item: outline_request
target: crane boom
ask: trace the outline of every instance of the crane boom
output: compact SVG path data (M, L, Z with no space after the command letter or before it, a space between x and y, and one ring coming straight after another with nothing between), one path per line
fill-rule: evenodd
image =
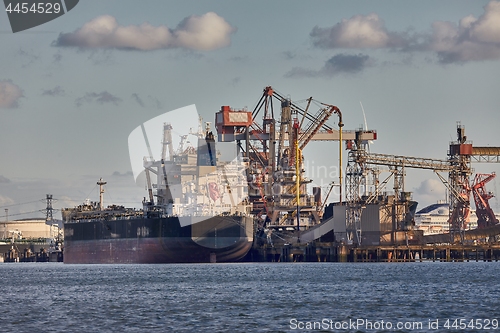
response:
M325 108L319 110L319 114L315 116L315 120L311 122L309 126L302 134L299 139L300 143L299 149L303 149L309 143L314 136L323 126L327 121L332 114L340 112L337 106L330 105Z
M483 229L499 223L499 222L489 204L489 199L493 198L493 193L487 192L485 187L487 183L496 177L495 173L490 174L476 174L472 188L473 197L476 207L476 214L478 219L477 223L479 228Z

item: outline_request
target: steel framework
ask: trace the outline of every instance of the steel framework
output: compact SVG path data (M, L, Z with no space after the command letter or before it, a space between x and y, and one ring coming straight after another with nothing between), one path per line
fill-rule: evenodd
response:
M489 204L489 199L494 197L493 193L487 192L485 187L487 183L496 177L495 173L490 174L475 174L474 182L471 189L476 207L476 214L478 218L478 228L482 229L487 228L496 224L499 222Z
M361 196L361 188L366 182L366 177L371 165L380 165L389 167L391 174L383 183L384 186L392 175L394 176L394 194L396 201L405 202L404 178L406 168L412 168L433 170L447 188L449 193L450 214L449 218L450 228L450 241L454 242L458 239L461 243L465 241L464 234L468 226L468 221L470 213L470 195L476 186L476 192L481 190L480 185L470 185L470 178L473 172L471 162L500 163L500 147L473 147L471 143L466 141L465 128L458 123L457 130L457 141L451 142L447 160L370 153L366 151L364 142L357 133L355 140L348 145L350 149L346 171L346 191L347 195L346 226L348 240L354 243L361 244L361 220L363 205L371 203L379 192L378 187L373 194L364 200ZM404 216L406 212L403 205L395 204L393 213L393 217L398 216ZM401 230L407 227L402 221L393 221L394 229ZM483 184L492 177L484 179L476 179L475 183ZM480 197L487 197L484 191L476 195L480 203ZM448 179L441 176L439 172L448 172ZM486 224L498 223L496 219ZM485 210L479 203L479 208Z
M346 172L346 200L347 204L346 215L346 227L347 239L349 243L361 244L362 234L361 226L362 204L360 189L361 185L365 183L366 172L366 165L364 162L367 154L359 139L354 144L353 148L349 151Z
M299 214L304 221L313 220L318 223L322 203L307 193L306 185L312 181L305 177L302 163L301 152L311 141L338 141L340 146L339 153L339 163L342 164L342 141L354 140L355 131L343 131L342 115L340 109L333 105L320 102L311 98L306 99L308 105L303 108L269 86L264 88L262 95L251 113L244 110L234 110L224 105L216 115L218 140L225 142L236 141L241 153L249 159L249 195L254 207L253 213L267 220L266 225L271 226L301 229L303 224L299 227ZM377 140L377 135L375 131L366 130L356 134L364 140ZM338 116L337 129L327 123L333 114ZM235 119L243 119L245 113L249 114L250 122L239 122ZM339 181L341 190L343 181L342 170L340 170ZM319 107L315 113L310 110L313 104ZM293 217L297 217L296 222L291 221ZM277 101L279 105L274 106Z

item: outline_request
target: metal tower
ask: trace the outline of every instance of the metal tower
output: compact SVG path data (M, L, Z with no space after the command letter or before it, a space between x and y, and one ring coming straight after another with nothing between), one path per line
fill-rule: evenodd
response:
M346 213L346 230L348 243L353 244L355 243L359 245L361 244L361 228L362 204L360 190L361 192L361 185L365 183L365 173L366 167L365 163L366 155L366 151L362 145L360 131L356 131L356 136L350 151L349 150L346 172L346 200L347 204Z
M53 197L52 194L46 194L46 221L52 221L53 219L53 212L52 201Z
M468 221L470 213L470 177L472 173L471 163L472 147L472 143L467 141L465 134L465 128L459 124L457 126L457 142L450 142L449 157L449 163L452 168L449 173L449 185L450 189L449 193L450 213L450 232L451 242L453 243L455 239L459 239L462 244L464 240L464 233L467 228Z

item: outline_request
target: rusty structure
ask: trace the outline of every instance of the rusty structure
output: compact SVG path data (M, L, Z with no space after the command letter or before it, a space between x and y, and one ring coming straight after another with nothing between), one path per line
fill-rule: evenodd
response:
M494 178L494 174L488 175L477 174L471 186L472 169L471 162L486 163L500 163L500 147L475 147L466 139L464 126L457 124L457 141L451 142L449 147L448 158L444 160L424 158L369 153L366 148L366 143L358 136L348 144L349 152L346 173L347 208L346 213L346 228L348 240L351 244L362 245L362 238L361 219L364 207L375 201L391 177L393 178L394 201L392 201L392 241L394 242L396 233L400 231L407 231L412 229L411 218L408 214L408 206L411 196L411 192L406 192L404 187L405 169L410 168L433 170L449 191L449 214L450 234L446 236L446 240L442 237L436 238L435 242L463 243L471 237L464 236L468 228L472 192L477 209L479 228L487 228L499 223L487 201L494 195L485 191L485 184ZM373 166L387 166L391 175L379 184L377 169ZM367 194L367 177L371 177L374 191ZM448 177L441 176L440 172L448 172Z
M359 137L356 140L348 145L349 151L346 173L347 208L346 213L346 228L348 243L362 245L362 237L361 220L364 208L368 205L376 202L392 177L393 181L394 200L391 200L391 211L389 215L391 219L391 239L394 244L395 232L411 230L411 219L409 215L409 204L412 193L405 191L405 177L407 168L412 168L432 170L436 172L451 171L453 169L446 160L370 153L365 149L366 145ZM385 166L389 168L390 175L380 183L378 178L379 174L378 166ZM367 191L370 183L373 187L373 191Z
M493 198L494 196L492 192L488 192L485 187L486 183L490 181L496 177L495 173L490 174L476 174L472 187L472 192L476 208L476 214L478 218L478 229L484 229L490 227L499 223L499 222L489 204L489 199Z
M379 215L380 223L384 225L385 238L389 238L388 243L396 244L398 238L412 230L414 224L411 207L416 208L416 204L412 200L412 193L405 190L405 178L407 168L432 170L448 189L450 233L444 242L462 243L473 236L467 235L472 195L476 204L480 228L486 228L499 224L487 201L493 196L485 190L485 185L494 175L477 176L471 183L473 174L472 163L500 163L500 148L490 147L474 147L465 135L465 128L458 123L457 130L457 140L450 143L447 159L435 159L371 153L368 148L369 142L377 139L377 131L365 129L344 131L341 111L337 106L319 102L310 97L302 101L306 106L301 106L272 87L266 86L253 111L222 106L215 119L219 142L236 142L239 152L246 158L249 167L247 173L250 199L253 207L252 213L259 217L259 228L264 229L296 230L296 241L300 243L300 232L325 223L322 219L324 204L321 197L321 189L315 187L313 195L307 194L307 185L313 181L306 178L302 151L311 141L339 141L339 155L340 175L338 183L340 190L339 206L345 206L345 232L348 244L359 246L363 244L362 218L367 205L378 204L385 211ZM344 141L348 151L345 179L342 169L342 155ZM380 167L388 168L389 176L383 180L379 179L381 172ZM336 127L329 125L327 121L334 115L338 118ZM392 195L388 196L385 188L392 178Z
M263 88L263 92L253 111L233 109L229 106L222 106L215 119L219 142L236 142L239 150L248 160L249 165L248 174L250 200L253 204L253 213L260 217L260 228L294 230L298 233L321 223L322 206L320 189L316 187L314 195L307 194L306 186L313 181L305 177L304 164L302 150L312 141L339 141L340 165L343 142L350 142L357 136L363 140L377 140L377 132L372 130L358 131L343 131L342 113L337 106L316 101L311 97L305 100L307 104L304 108L293 102L270 86ZM337 128L334 128L326 122L333 116L338 116ZM339 183L343 183L342 171L340 172ZM313 112L313 106L319 107Z

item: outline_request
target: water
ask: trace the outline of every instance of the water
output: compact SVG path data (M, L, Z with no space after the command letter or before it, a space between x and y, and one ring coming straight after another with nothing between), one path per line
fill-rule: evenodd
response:
M491 321L488 329L477 329L480 324L487 324L487 320L500 319L500 292L498 286L500 263L491 262L449 263L418 263L252 263L230 264L154 265L67 265L52 263L26 263L0 264L0 279L2 286L0 297L0 330L8 332L269 332L482 332L495 331ZM468 327L461 329L459 320L452 326L454 319L464 319ZM404 325L416 325L405 329L397 329L398 322ZM429 320L438 325L429 328ZM357 324L361 326L347 326L349 322ZM444 327L449 318L449 328Z

